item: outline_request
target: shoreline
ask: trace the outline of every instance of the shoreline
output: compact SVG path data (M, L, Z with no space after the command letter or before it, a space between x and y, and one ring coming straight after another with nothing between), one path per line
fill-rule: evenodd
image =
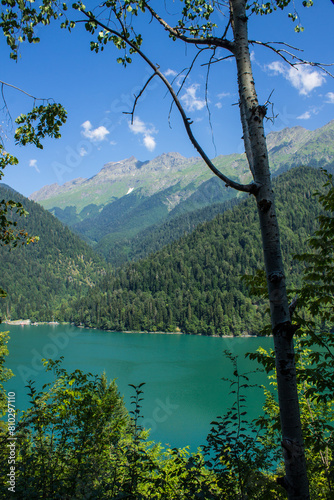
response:
M148 334L177 335L186 335L201 336L217 338L253 338L264 337L261 335L255 335L245 334L236 336L234 335L204 335L200 333L196 334L191 334L180 331L171 332L159 331L138 331L136 330L130 331L127 330L122 332L117 332L118 333L134 334L132 333ZM94 327L88 327L81 325L74 325L73 323L52 321L48 322L33 322L29 319L21 320L6 320L2 321L2 324L6 324L10 326L33 326L48 325L52 326L63 325L70 325L75 326L82 329L89 329L93 330L98 328ZM109 333L116 332L115 330L100 330Z
M31 322L30 318L25 320L21 319L19 320L5 320L0 323L2 324L6 324L14 326L31 326L29 325L35 326L47 324L48 325L49 325L70 324L68 323L60 323L56 321L46 322Z

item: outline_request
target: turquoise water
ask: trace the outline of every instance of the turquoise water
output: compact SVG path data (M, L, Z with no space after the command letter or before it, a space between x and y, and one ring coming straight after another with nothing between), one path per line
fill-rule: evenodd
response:
M238 364L240 372L246 372L257 369L257 364L244 358L245 352L254 351L260 345L266 348L272 347L272 338L216 338L197 336L109 332L78 328L67 325L13 326L0 325L0 331L10 331L9 352L6 364L16 376L6 383L5 389L16 393L16 405L20 410L27 408L28 402L25 386L29 379L36 380L36 389L41 389L43 384L50 380L50 374L45 374L41 361L42 357L56 359L64 355L63 366L70 371L78 369L95 374L100 374L105 371L109 379L115 379L128 409L130 409L130 397L134 393L128 384L147 383L144 387L143 415L142 424L151 430L151 438L174 447L190 445L192 450L203 444L210 429L210 422L223 414L233 402L233 396L229 394L230 384L221 378L232 378L233 368L231 362L225 357L224 350L229 349L234 354L239 356ZM261 410L263 399L261 389L251 388L248 393L248 410L251 417L256 417ZM264 373L252 375L252 382L265 383L267 378Z

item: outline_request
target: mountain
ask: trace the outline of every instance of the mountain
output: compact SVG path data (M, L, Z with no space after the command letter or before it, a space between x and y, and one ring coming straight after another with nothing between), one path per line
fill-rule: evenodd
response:
M98 174L89 179L78 178L61 186L57 184L47 186L29 196L40 203L92 245L106 258L114 264L118 264L141 254L136 247L136 241L142 244L147 230L153 230L161 234L162 226L183 214L242 196L238 192L226 188L224 184L216 178L199 158L185 158L177 153L168 153L160 156L151 161L141 162L134 157L118 162L112 162L105 165ZM301 127L288 128L268 134L267 141L272 174L278 175L296 166L304 165L334 169L334 120L325 126L312 132ZM219 155L214 160L215 165L228 176L241 182L250 182L250 174L244 154Z
M39 242L17 247L10 252L6 246L0 247L0 285L7 293L7 297L0 299L0 314L2 318L13 319L30 318L31 320L48 321L52 320L61 304L66 308L68 300L84 293L97 282L106 271L106 265L94 252L91 248L50 213L34 202L29 200L2 183L0 189L0 199L13 199L21 203L30 214L26 217L17 217L17 229L26 229L30 235L40 237ZM62 319L58 314L57 319Z
M192 165L199 160L195 158L186 159L177 153L167 153L153 160L141 162L133 157L117 162L110 162L103 166L99 173L89 179L80 178L66 183L62 186L55 184L47 186L32 194L29 198L39 202L48 209L55 207L63 209L69 206L75 206L78 214L88 205L94 204L98 207L102 207L109 203L128 195L135 190L148 197L180 182L181 189L195 179L204 175L199 170L193 172ZM171 198L168 202L172 208L176 202Z
M231 210L226 210L210 221L199 225L189 234L165 246L160 250L143 259L128 264L104 276L98 284L90 289L87 295L72 301L67 311L67 319L87 326L115 330L181 331L193 334L257 334L268 320L264 313L266 306L260 301L254 302L250 298L242 277L264 267L259 224L255 200L248 196ZM317 228L317 217L320 213L320 205L312 195L314 191L321 190L325 179L322 173L309 167L296 167L279 176L274 182L275 193L288 286L299 285L302 265L293 261L291 256L306 249L307 239Z

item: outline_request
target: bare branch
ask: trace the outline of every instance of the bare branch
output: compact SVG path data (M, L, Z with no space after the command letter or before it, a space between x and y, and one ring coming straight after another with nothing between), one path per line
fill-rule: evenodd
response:
M37 100L47 101L54 100L51 98L37 98L34 96L28 93L22 89L18 87L0 80L0 84L3 86L1 87L5 86L13 88L33 99L36 101Z
M1 82L1 94L3 101L4 105L1 109L5 114L6 112L9 118L8 123L12 123L12 118L6 100L4 93L4 82Z
M193 68L197 58L204 50L206 50L210 49L210 47L206 47L204 48L199 50L193 59L190 66L181 71L177 76L181 74L187 69L187 72L183 79L181 84L176 94L178 97L189 75ZM170 126L170 118L174 102L174 100L173 99L169 111L168 120ZM173 79L173 83L174 81L176 79Z
M231 55L220 58L210 62L211 65L221 61L226 60L232 58L234 58L234 56L232 53ZM205 66L209 64L210 63L203 63L202 66Z
M141 96L144 92L150 82L157 74L156 72L150 76L137 96L135 94L135 99L132 110L131 112L123 112L123 114L130 114L131 116L131 125L133 125L133 121L135 109L138 101Z
M138 53L145 62L151 67L154 72L162 81L168 89L179 111L183 121L186 131L191 142L211 171L224 182L227 187L231 187L239 191L253 193L257 192L259 186L253 182L249 184L240 184L230 179L217 169L196 140L191 129L191 121L187 116L172 86L167 79L153 62L134 44L122 34L110 28L100 21L95 18L91 12L80 11L89 19L109 33L117 36L129 45L134 51Z
M215 143L213 129L211 118L211 112L208 101L208 90L209 76L211 65L212 60L215 54L216 48L214 48L208 64L206 78L205 93L205 97L206 107L208 112L209 124L211 132L212 142L215 150L215 154L217 154L216 144Z
M334 66L334 63L319 63L305 60L293 53L285 49L280 49L272 46L272 44L281 45L285 46L292 49L296 51L303 52L302 50L290 45L283 42L263 42L252 40L248 42L253 45L255 44L266 47L272 51L277 55L283 59L286 63L292 67L296 67L298 65L307 65L319 68L322 71L334 79L334 75L329 71L325 68L330 66Z
M18 91L32 99L33 99L34 104L34 106L36 101L40 101L49 103L50 101L54 102L54 99L50 98L38 98L30 94L24 90L19 87L16 86L0 80L1 90L1 95L3 103L3 107L0 110L2 112L8 117L7 121L6 126L11 128L13 125L13 120L6 99L4 89L6 87L13 88L13 89ZM2 140L0 137L0 144Z

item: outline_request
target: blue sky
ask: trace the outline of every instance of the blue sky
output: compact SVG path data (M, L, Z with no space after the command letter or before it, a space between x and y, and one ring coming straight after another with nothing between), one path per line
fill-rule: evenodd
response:
M44 141L44 150L37 150L34 146L16 147L13 138L15 126L3 109L0 115L1 134L7 150L18 157L20 165L7 168L3 181L27 196L45 185L57 182L61 184L78 177L92 178L107 162L120 160L133 155L142 161L151 159L165 152L176 151L187 157L198 156L186 135L176 109L172 111L169 125L168 118L171 101L162 85L157 79L153 80L138 104L133 127L129 125L130 117L123 113L131 110L134 98L151 73L138 56L134 56L133 63L125 69L115 61L120 54L111 44L100 54L91 53L89 45L92 36L86 33L81 23L69 34L55 25L39 29L38 35L42 41L38 44L21 46L21 56L17 64L9 59L9 50L2 36L0 44L0 80L19 87L36 97L53 99L63 104L68 113L68 120L62 131L62 139ZM298 70L290 67L271 51L263 47L253 46L252 51L254 75L260 102L264 103L270 95L274 114L278 115L274 123L267 122L266 132L276 131L286 127L301 126L313 130L324 125L334 118L334 80L313 67L299 66ZM195 135L211 158L219 154L243 153L242 134L240 125L234 61L229 60L213 65L210 72L208 99L214 135L213 142L205 100L206 67L200 66L208 60L204 52L192 72L180 95L188 115L194 122L193 128ZM301 22L305 29L303 33L294 33L292 21L287 18L288 10L261 17L252 16L249 23L249 38L264 41L284 41L302 49L301 57L311 61L327 63L334 62L333 45L333 31L334 7L330 0L317 0L311 9L299 8ZM182 42L172 42L164 31L147 17L139 22L139 30L144 36L143 48L150 57L170 79L189 65L194 53L194 48L187 49ZM32 100L11 88L3 88L12 119L31 108ZM173 21L178 2L167 1ZM216 20L219 28L225 26L226 19L221 14ZM153 4L164 13L163 2L156 0Z

